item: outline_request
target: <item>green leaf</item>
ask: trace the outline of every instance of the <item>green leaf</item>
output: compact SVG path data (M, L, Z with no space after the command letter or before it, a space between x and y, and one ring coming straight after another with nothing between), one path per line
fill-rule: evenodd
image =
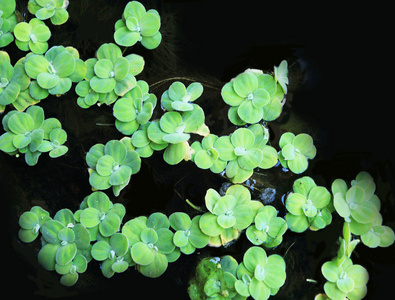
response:
M307 218L304 214L296 216L290 213L287 213L285 217L285 219L289 228L291 231L300 233L306 231L309 226L309 222Z
M126 58L122 57L118 57L116 61L115 60L114 68L115 78L117 81L121 81L125 79L129 71L130 65L129 66L129 62Z
M210 236L216 236L220 234L221 234L224 229L224 228L219 225L217 221L217 216L211 213L207 212L208 213L203 214L200 219L199 222L199 226L202 232L207 235Z
M281 86L285 94L286 92L287 94L287 84L289 83L288 76L288 64L286 60L283 60L277 68L275 65L274 69L275 79Z
M57 263L61 265L66 265L72 261L76 255L77 253L77 248L75 244L73 243L69 243L67 244L59 247L57 253L56 251L56 256L55 258Z
M308 164L307 158L302 154L296 154L295 158L287 161L289 169L294 173L296 174L300 174L307 170Z
M240 147L246 149L246 150L252 147L255 141L255 138L253 132L246 128L240 128L233 132L231 136L231 141L234 147Z
M247 72L245 72L240 74L235 78L233 87L236 93L240 96L246 98L256 90L258 86L258 81L256 76L251 73Z
M16 134L24 134L30 132L34 129L34 122L32 118L29 114L20 112L18 112L14 114L8 119L8 126L9 130Z
M190 217L186 213L180 212L174 212L176 213L172 213L169 217L169 221L172 228L177 231L182 230L189 230L191 226L192 223Z
M90 81L90 85L91 87L95 92L104 94L109 93L113 90L116 84L116 80L114 78L110 78L102 79L98 77L94 76Z
M285 283L286 275L285 270L280 266L276 264L273 264L269 263L264 266L264 277L263 282L271 288L279 288Z
M152 36L143 36L141 42L142 45L146 48L150 50L157 48L161 42L162 38L162 34L158 31L157 33Z
M173 144L169 144L165 151L163 155L163 158L168 164L173 165L177 164L182 161L185 157L187 153L187 147L186 143L182 142L183 143Z
M61 245L55 244L45 244L41 249L38 254L38 260L41 265L45 270L50 271L54 271L55 269L56 259L55 261L56 254L60 246Z
M94 67L94 71L97 77L104 79L108 78L113 77L116 75L114 74L109 74L114 71L114 66L112 62L110 60L106 59L102 59L98 60Z
M105 155L101 157L100 158L97 162L96 166L96 170L100 176L108 176L112 174L113 170L113 166L115 162L114 158L112 156L108 155Z
M132 258L137 264L142 265L148 265L152 263L154 261L155 255L151 247L143 242L137 242L132 246L131 250L131 254Z
M99 230L101 234L105 237L109 237L114 234L119 230L121 222L119 216L113 213L110 213L106 214L104 219L100 222L99 226Z
M58 8L55 10L55 14L51 17L51 20L52 24L57 25L61 25L65 23L68 20L69 14L67 10L63 8Z
M141 33L144 36L152 36L159 30L160 26L160 20L158 16L154 14L150 13L146 13L140 18L139 22Z
M245 100L245 101L241 103L237 110L238 115L240 119L247 123L252 124L259 122L263 117L263 109L260 107L256 108L251 100Z
M14 29L14 34L16 38L17 39L23 42L27 42L30 41L30 36L32 32L32 26L29 24L25 22L21 22L17 24Z
M36 79L39 74L47 72L47 67L49 66L49 62L46 60L44 56L40 55L31 55L26 59L25 64L25 70L28 76L34 79Z
M122 164L123 164L126 158L127 152L125 145L121 142L117 140L112 140L108 142L107 142L104 150L105 154L112 156L115 161L116 162L121 165Z
M40 86L40 87L48 90L54 88L59 82L59 76L56 74L52 74L46 72L38 74L37 78L37 82Z
M53 66L56 71L56 74L60 77L65 77L69 76L74 72L75 68L75 62L74 58L70 53L66 52L62 52L57 55L56 56L53 62Z
M132 174L132 170L129 166L123 165L121 165L117 170L113 171L111 175L110 176L109 183L112 185L120 185L125 183L129 181Z
M81 212L80 216L80 220L81 224L88 228L91 228L97 226L100 222L100 212L95 208L88 207Z
M165 254L155 252L154 259L152 263L148 265L141 265L139 269L141 273L145 276L152 278L156 278L162 275L166 270L168 265L168 261Z
M121 46L128 47L135 45L138 41L140 37L140 33L139 32L131 31L125 26L120 28L115 31L114 35L114 39L117 44Z
M302 195L298 193L292 193L288 195L288 196L285 204L288 211L292 214L297 216L302 215L303 215L303 205L306 204L306 198Z
M267 256L265 251L262 247L253 246L248 249L245 253L243 258L243 262L247 270L251 271L249 272L254 272L255 269L258 264L261 266L265 265L267 260Z
M245 98L238 95L233 88L234 84L233 82L228 82L230 83L225 84L222 89L221 91L221 95L225 103L231 106L239 106L245 99Z
M249 291L251 295L254 299L268 299L270 296L271 289L263 282L258 280L254 277L255 278L252 278L249 288Z

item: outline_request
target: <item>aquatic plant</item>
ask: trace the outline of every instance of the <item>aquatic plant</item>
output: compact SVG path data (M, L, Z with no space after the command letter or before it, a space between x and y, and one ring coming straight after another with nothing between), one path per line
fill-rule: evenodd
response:
M187 88L182 82L176 81L170 85L169 89L164 92L161 97L161 105L168 111L176 110L177 111L189 111L194 109L191 103L197 99L202 95L203 91L203 87L200 83L196 82L191 83Z
M60 95L65 93L70 90L73 82L81 80L85 76L86 70L85 66L75 61L80 59L74 56L79 52L74 52L72 48L66 48L62 46L52 46L44 55L32 54L27 57L26 58L24 63L26 72L29 77L36 80L41 89L48 90L49 94L56 95Z
M324 187L317 186L312 178L307 176L305 176L296 180L293 185L293 192L288 195L286 199L285 204L287 211L285 218L290 229L295 232L302 232L309 228L312 230L318 230L323 228L330 224L332 220L331 211L329 208L332 198L328 190Z
M149 92L149 87L146 81L139 80L134 88L133 88L123 96L123 98L117 100L113 107L113 114L116 119L115 124L116 128L125 135L131 135L142 125L146 124L151 118L157 102L157 99L155 95Z
M295 174L300 174L307 170L308 166L308 159L313 159L316 154L316 148L313 144L313 140L310 135L303 133L296 135L290 132L285 132L281 137L279 143L281 150L279 153L279 159L283 167L288 168Z
M31 51L36 54L44 54L48 49L48 44L47 42L51 36L51 32L44 22L36 18L32 18L29 22L21 22L16 25L14 29L14 34L16 39L15 43L20 50L25 51Z
M262 150L255 147L255 136L253 132L246 128L239 128L233 132L230 136L223 136L217 139L213 146L219 151L219 158L226 161L229 161L226 167L226 176L234 183L241 183L251 176L254 168L258 167L263 157Z
M361 266L353 264L351 255L360 241L369 247L388 247L394 243L395 235L390 227L384 225L373 177L362 171L349 186L340 178L332 184L333 198L325 187L317 185L311 177L295 179L292 192L287 195L284 205L287 211L284 220L283 209L261 203L266 201L260 194L261 201L252 200L250 190L241 184L255 174L246 184L255 193L273 189L269 187L258 187L256 179L267 174L263 171L279 164L298 175L308 169L308 159L314 159L317 150L310 135L287 132L280 137L278 153L276 139L269 140L269 123L280 116L288 89L288 62L284 60L269 73L249 68L221 87L221 97L230 106L227 119L237 127L225 136L214 135L205 123L205 114L200 105L204 85L194 81L188 85L178 81L172 82L160 98L161 106L157 107L157 97L148 91L150 86L146 81L136 79L145 66L144 58L136 54L122 55L132 46L140 42L147 50L159 47L162 37L160 32L161 18L155 9L146 10L140 2L132 1L127 4L119 21L115 23L114 42L101 45L93 58L82 61L76 48L47 45L52 33L42 20L50 19L54 25L68 21L67 0L30 0L27 9L36 16L29 21L17 23L14 1L0 0L0 48L14 41L22 51L31 51L12 65L8 53L0 51L0 112L10 104L18 110L10 110L2 120L5 133L0 136L0 149L11 155L24 154L28 165L35 165L41 153L48 152L50 157L59 157L69 151L65 145L67 135L58 120L53 118L45 120L42 108L34 105L51 95L61 96L71 89L72 83L76 83L77 104L85 109L93 105L111 105L116 127L125 137L92 146L85 156L93 193L85 197L75 214L68 209L59 210L52 219L47 211L37 205L20 216L18 236L23 243L33 242L41 235L41 247L37 260L47 270L54 270L61 275L60 282L66 286L74 285L91 260L98 260L103 275L108 278L133 266L146 277L157 278L166 271L168 264L177 260L183 254L189 255L205 247L228 247L245 232L247 238L243 240L254 245L247 250L240 264L231 256L202 259L188 290L192 299L265 299L276 294L284 284L286 277L284 258L276 254L268 256L262 247L273 248L279 246L288 229L297 232L322 229L331 223L334 210L345 220L337 256L322 266L321 270L327 282L323 286L327 297L334 299L359 299L366 295L367 271ZM208 188L205 197L206 210L186 201L199 212L190 215L185 212L172 212L169 217L159 211L147 216L137 216L122 224L127 211L122 204L113 202L102 190L110 188L116 197L129 184L131 176L140 171L141 159L163 150L163 160L171 165L190 160L200 169L208 169L229 181L240 184L230 186L225 192ZM154 86L181 77L157 81Z
M92 247L91 252L92 258L98 261L102 261L101 269L104 276L108 278L112 277L116 273L121 273L127 270L129 266L135 265L130 256L130 250L128 238L124 234L120 233L115 233L107 240L101 240L95 243Z
M339 215L344 218L345 222L350 224L351 233L361 236L362 242L369 247L374 248L379 246L383 247L387 247L393 244L395 239L395 235L393 231L390 227L382 225L383 220L380 211L381 206L380 199L374 194L376 186L372 177L368 172L360 172L351 183L351 187L348 188L347 183L341 179L337 179L333 182L331 187L334 198L334 207Z
M252 244L257 245L262 245L267 248L272 248L277 246L281 243L283 239L283 235L288 228L287 223L283 218L277 216L278 214L277 210L273 206L267 205L263 206L256 212L253 223L248 227L246 231L246 235L248 239Z
M107 195L100 191L95 191L84 199L80 206L80 210L77 211L75 215L76 220L88 229L90 234L90 240L95 241L100 236L105 237L109 237L116 233L119 229L123 218L126 212L124 206L117 203L113 204L109 199Z
M195 275L191 280L188 289L189 296L192 300L205 299L245 299L240 297L235 288L236 277L236 273L238 265L237 261L231 256L227 255L222 257L208 257L201 260L196 268Z
M284 259L280 255L275 254L268 256L263 248L255 246L253 246L246 251L243 257L243 262L238 265L237 274L238 279L235 284L236 291L242 296L247 297L251 296L255 299L268 299L271 295L275 295L284 283L286 278L285 265Z
M191 254L195 252L196 248L204 248L208 244L209 240L209 236L208 236L202 232L199 226L199 221L202 216L196 216L191 220L188 214L181 212L175 212L170 215L169 218L170 225L175 231L173 239L174 245L180 248L180 251L185 254Z
M126 222L122 228L122 233L126 235L129 240L130 248L131 246L130 253L133 260L137 265L138 270L144 275L148 277L155 278L163 274L167 268L169 262L173 262L179 257L180 253L175 246L173 242L174 233L170 229L170 223L168 218L162 213L154 213L147 217L138 217Z
M14 41L13 31L15 26L17 23L17 19L15 13L16 4L15 0L1 0L0 3L0 48L7 46Z
M131 1L126 5L121 20L116 21L115 27L114 40L118 45L128 47L132 46L139 42L146 48L151 50L158 47L161 41L162 37L161 33L159 31L161 23L159 13L154 9L146 10L144 6L138 1Z
M240 235L240 231L247 228L252 223L253 215L251 196L248 190L241 185L231 185L224 196L220 196L218 192L213 189L207 190L205 197L205 203L208 211L202 215L199 221L199 226L203 233L210 236L209 244L215 246L225 245L232 240L236 239Z
M210 134L203 138L201 142L197 141L193 142L191 146L193 151L191 159L199 168L204 169L210 169L214 173L220 173L226 168L227 161L219 158L219 151L214 147L214 143L218 140L218 136L214 134Z
M28 165L32 166L36 164L40 156L44 152L49 152L49 156L53 158L59 157L63 155L68 151L68 147L63 145L67 139L67 133L62 129L59 121L55 118L44 119L44 112L42 108L37 106L31 106L24 112L18 112L14 110L7 113L3 118L3 127L6 132L0 136L0 149L8 154L17 156L21 153L25 154L25 160Z
M94 190L105 190L112 187L113 193L117 196L124 187L129 183L131 175L136 173L140 170L141 160L139 156L127 141L127 137L120 140L111 140L104 145L99 143L91 147L86 156L86 162L89 167L89 182Z
M28 5L28 9L30 13L34 14L37 18L41 20L45 20L50 19L51 23L55 25L59 25L63 24L68 20L69 16L67 9L70 0L29 0Z
M253 124L262 120L267 121L272 121L280 116L282 109L282 101L286 92L286 88L278 88L275 80L271 75L262 73L262 71L253 69L248 69L233 79L222 88L221 93L223 99L227 104L231 106L228 113L229 120L236 125ZM286 81L285 78L284 63L282 66L282 79L281 83L284 85Z
M147 137L153 142L158 145L162 145L166 148L163 154L163 158L168 164L172 165L177 164L183 160L188 160L191 158L190 147L188 141L190 137L190 133L195 133L203 135L208 134L201 128L205 128L204 122L205 118L204 113L201 107L193 103L193 109L188 111L182 112L173 111L167 112L161 117L159 121L155 121L151 122L147 129Z
M1 65L0 70L0 112L3 112L5 110L5 106L9 104L13 104L17 108L19 106L14 104L18 98L21 91L26 89L29 86L30 80L24 71L22 63L18 63L13 67L10 62L10 58L7 52L1 51L0 54L0 61Z

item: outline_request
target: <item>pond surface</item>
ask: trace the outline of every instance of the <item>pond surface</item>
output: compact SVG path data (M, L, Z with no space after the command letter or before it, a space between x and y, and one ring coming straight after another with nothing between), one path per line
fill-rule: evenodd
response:
M284 58L290 63L290 89L282 116L270 125L272 145L277 149L279 136L289 130L297 133L306 132L313 136L319 153L304 175L311 175L317 184L329 188L334 179L342 178L348 181L354 178L359 171L368 170L375 179L385 225L395 226L395 203L393 193L395 187L394 162L389 147L383 143L391 125L390 116L386 109L372 104L372 94L379 99L385 99L379 87L373 92L365 87L361 70L372 67L372 62L367 57L354 77L342 78L340 68L345 59L343 54L358 50L360 54L367 50L352 47L345 40L346 33L334 26L330 32L320 14L310 15L302 8L268 5L265 12L254 9L255 1L243 1L243 5L228 6L212 5L213 1L142 1L146 7L158 9L162 18L163 42L157 50L149 51L137 46L126 51L144 56L146 63L145 71L136 78L146 80L151 86L150 91L158 97L168 88L174 77L187 77L202 83L205 90L198 103L205 111L207 124L213 133L221 136L236 130L227 120L227 108L220 96L220 90L225 83L249 67L270 70ZM5 235L3 243L9 252L4 258L5 286L12 286L13 296L64 298L76 299L81 296L94 296L100 299L105 296L144 295L146 300L168 297L174 299L188 299L187 291L188 283L199 260L208 256L232 255L240 262L244 253L251 245L244 235L228 248L205 248L189 256L183 255L158 279L148 279L132 268L107 280L102 274L98 262L92 261L73 288L61 287L57 273L46 271L36 263L40 243L22 244L17 237L19 215L35 205L40 205L53 215L62 208L77 210L82 199L91 193L85 155L92 145L123 137L115 128L112 108L104 105L83 110L76 103L77 98L73 87L66 95L44 99L39 105L44 108L45 116L58 118L68 134L69 153L54 160L43 154L35 167L26 166L23 156L16 158L0 153L0 186L2 194ZM192 162L183 162L176 166L169 166L162 160L162 153L155 153L153 157L142 160L141 172L132 176L131 182L117 198L107 192L112 201L124 204L128 210L123 222L132 218L160 211L168 215L175 211L186 211L192 216L197 213L184 201L188 199L197 206L202 206L207 188L220 189L226 179L209 171L200 170ZM269 252L283 255L287 265L287 280L275 299L313 299L315 294L322 292L323 279L319 267L334 256L337 250L336 242L341 232L341 219L335 218L330 226L321 231L298 234L287 231L282 244ZM120 18L127 1L92 0L84 1L69 1L70 21L59 27L52 27L51 45L70 45L78 49L83 60L91 58L102 43L113 42L113 24ZM359 244L353 256L354 262L363 265L370 274L367 299L377 299L388 293L391 283L388 273L395 271L395 246L384 249L371 249ZM258 170L248 182L254 199L258 199L265 189L272 188L276 190L273 204L284 217L284 207L280 199L291 190L293 181L299 177L277 167L268 171ZM12 62L25 55L14 46L5 49L12 57ZM369 78L370 86L380 86L384 83ZM348 24L348 19L341 16L338 26ZM338 38L328 44L329 32ZM316 37L317 26L322 29L320 37ZM338 89L339 81L346 86L345 90ZM20 1L17 6L21 7L28 1ZM306 282L311 278L318 283Z

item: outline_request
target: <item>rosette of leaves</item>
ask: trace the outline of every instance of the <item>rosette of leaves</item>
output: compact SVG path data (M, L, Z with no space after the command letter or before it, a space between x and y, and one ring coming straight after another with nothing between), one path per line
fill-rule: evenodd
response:
M227 255L222 257L207 257L200 261L196 268L195 275L189 283L188 291L189 295L192 300L205 299L246 299L241 297L236 291L234 285L237 279L236 274L238 263L232 256Z
M225 168L228 162L219 158L219 150L215 149L214 145L218 138L218 136L214 134L210 134L203 138L201 142L195 141L191 146L194 152L191 157L191 159L199 168L204 169L210 169L214 173L221 173Z
M279 153L279 160L282 166L289 169L296 174L300 174L307 170L308 166L308 159L313 159L316 155L316 148L313 144L313 140L311 136L307 134L303 133L296 135L290 132L285 132L281 137L279 143L281 150Z
M334 206L336 210L350 225L351 232L356 235L360 235L363 243L369 247L374 248L379 246L386 247L392 244L395 238L393 230L390 227L382 225L383 219L379 211L381 206L380 199L374 194L376 187L373 179L369 173L361 171L351 183L351 188L348 188L347 183L341 179L336 179L333 183L331 188L334 195Z
M367 289L366 285L369 279L369 275L366 269L360 265L354 264L349 257L340 265L337 265L335 261L330 261L323 264L321 269L322 273L327 281L324 286L325 294L331 299L345 299L346 297L349 299L361 299L365 297L367 293Z
M202 95L203 91L203 87L200 83L196 82L191 83L187 88L183 83L177 81L171 84L168 90L163 93L161 97L161 105L168 111L174 111L172 110L181 111L186 111L193 110L193 105L190 103L198 99Z
M134 265L130 255L130 250L128 238L124 234L120 233L115 233L110 237L108 241L104 240L97 241L92 247L91 252L92 258L98 261L102 261L101 267L102 273L106 278L110 278L116 273L121 273L127 270L128 267Z
M131 1L126 6L123 13L122 19L116 22L115 27L114 40L118 45L128 47L132 46L139 42L146 48L151 50L159 46L162 37L159 31L161 24L159 13L154 9L146 10L144 6L138 1Z
M247 188L240 185L232 185L227 190L224 196L220 196L220 194L213 189L207 190L205 197L205 204L208 210L209 211L202 215L199 221L199 226L203 233L210 236L209 245L214 246L226 245L231 241L239 237L241 230L245 229L253 222L254 213L253 215L251 196Z
M109 237L116 233L120 228L121 223L126 211L124 205L117 203L113 204L105 193L97 191L86 197L80 206L80 209L75 214L76 219L89 230L91 241L95 241L99 235L103 237Z
M15 0L0 0L0 48L4 47L8 45L14 41L14 37L12 33L16 24L17 24L17 19L15 13L16 4Z
M26 243L29 243L35 240L38 236L42 227L47 221L51 220L49 214L50 213L38 206L34 206L29 211L25 212L20 216L19 220L19 224L21 228L18 233L18 236L20 240Z
M191 157L190 148L188 141L190 137L190 133L196 133L202 135L207 135L207 126L204 125L205 116L203 111L197 104L193 104L193 110L187 111L181 113L174 111L167 112L160 118L159 122L151 122L147 129L148 138L156 144L165 146L167 145L163 155L164 160L171 165L177 164L183 160L189 160Z
M44 112L42 108L37 106L31 106L24 112L11 111L4 116L2 121L3 127L6 132L0 136L0 150L1 150L11 155L15 155L19 153L24 153L26 163L31 166L35 165L38 161L39 156L44 152L49 152L49 156L53 158L59 157L63 155L68 151L67 147L63 145L67 138L66 132L62 129L59 121L54 118L44 119Z
M209 240L209 236L208 236L202 232L199 226L199 221L201 216L196 216L191 220L189 216L185 213L181 212L175 212L169 216L169 221L171 226L175 231L173 242L175 246L179 247L181 252L185 254L191 254L195 252L196 248L204 248L208 244Z
M41 20L45 20L49 19L55 25L60 25L65 23L68 19L69 15L66 9L67 9L70 0L29 0L28 5L28 9L30 13L34 14L37 18Z
M264 247L271 248L278 246L282 241L282 236L286 231L288 227L286 221L282 218L277 216L277 210L272 206L268 205L259 209L256 214L254 219L254 223L247 228L246 233L247 237L252 244L257 245L263 245Z
M84 108L88 108L93 105L97 103L98 105L105 104L109 105L113 103L117 100L118 96L115 92L115 88L109 92L102 93L96 91L91 85L91 78L97 77L95 71L95 66L98 61L98 58L89 58L85 63L87 67L87 72L84 80L79 82L76 87L76 92L78 96L77 103L80 107ZM135 54L130 54L125 57L129 63L129 74L127 77L131 75L135 76L139 74L143 69L145 63L143 57ZM130 82L126 82L127 86L136 81L131 78ZM118 55L120 54L118 50L116 50L115 54ZM99 54L104 57L109 54ZM122 88L119 82L119 92ZM105 46L108 47L115 49L113 46ZM130 87L125 88L130 90ZM95 83L92 85L95 86Z
M141 159L137 153L127 141L126 139L112 140L106 143L106 145L101 144L97 144L91 147L86 156L86 161L89 167L89 181L93 189L100 190L104 190L111 187L115 196L118 196L120 192L129 182L132 174L139 172L141 165Z
M120 99L115 102L113 109L113 113L116 119L115 124L116 128L125 135L131 135L142 125L146 124L152 116L155 107L157 102L157 99L155 95L149 92L149 86L145 81L139 80L134 88L128 92Z
M237 277L238 279L235 284L236 291L243 297L248 297L250 296L255 299L268 299L271 295L275 295L281 286L285 283L286 275L285 268L286 268L284 260L281 256L275 254L268 256L263 248L257 246L253 246L246 251L243 258L243 262L239 264L237 271Z
M2 113L5 109L5 106L14 102L17 98L20 92L21 88L19 84L17 79L19 74L22 76L22 74L15 72L15 68L11 65L10 60L8 53L1 51L0 54L0 110Z
M122 233L127 236L131 247L130 251L131 257L136 264L139 271L144 275L151 278L156 278L162 275L165 271L167 269L168 263L177 260L180 254L179 250L175 246L173 242L173 233L170 229L170 223L168 218L162 213L154 213L147 217L138 217L126 222L122 228Z
M93 90L98 93L109 93L114 91L117 96L122 96L134 87L136 86L136 80L133 74L133 60L137 57L133 56L123 57L121 49L116 45L112 43L108 43L100 46L96 54L97 60L94 66L94 75L90 80L90 85Z
M85 76L86 70L85 64L77 58L78 52L74 53L74 48L59 46L52 47L43 55L36 54L28 55L25 60L25 71L30 78L37 80L38 86L41 89L30 91L33 97L36 94L38 98L43 99L49 94L56 95L61 95L70 90L72 83L81 80ZM48 93L41 95L43 93L42 89L48 91Z
M72 212L67 209L62 209L56 213L53 220L46 221L41 229L43 245L38 254L38 261L46 270L51 271L55 270L62 275L61 279L61 283L68 286L73 285L78 279L78 273L82 273L86 270L87 260L82 251L87 250L90 246L89 232L83 225L76 223Z
M295 232L302 232L309 228L312 230L318 230L323 228L330 224L332 220L331 211L329 208L331 203L332 197L328 190L325 187L317 186L312 178L306 176L296 180L293 185L293 192L288 195L286 199L285 204L287 211L285 218L290 229Z
M228 112L228 117L231 122L236 125L253 124L262 120L267 121L272 121L280 116L282 109L282 101L284 97L284 91L281 87L271 75L265 74L260 70L248 69L246 71L240 74L233 79L222 88L221 95L226 104L231 106Z
M41 54L45 53L48 49L48 44L47 42L51 36L51 32L44 22L36 18L32 18L29 23L21 22L16 25L14 29L14 33L16 40L15 42L18 48L23 51L31 51L36 54Z
M248 179L252 174L254 168L258 167L262 160L263 156L262 150L256 148L254 132L246 128L239 128L229 136L222 136L215 141L214 148L218 150L219 154L219 158L225 161L229 161L225 169L227 177L234 183L241 183Z

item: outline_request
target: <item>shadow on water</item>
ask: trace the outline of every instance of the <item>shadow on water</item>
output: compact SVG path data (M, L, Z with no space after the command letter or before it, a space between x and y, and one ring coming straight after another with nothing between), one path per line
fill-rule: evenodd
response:
M328 187L336 177L351 181L360 170L368 170L376 180L378 196L381 200L384 223L394 228L395 223L394 202L395 175L392 160L388 153L376 151L382 144L372 147L371 139L361 142L361 136L373 135L380 141L387 124L381 119L370 118L364 135L354 128L357 123L366 122L365 111L359 120L353 110L339 112L335 108L345 101L327 96L328 87L333 83L333 70L327 66L337 60L339 56L322 57L315 45L322 46L322 38L315 38L307 21L316 22L321 18L305 15L303 8L295 11L293 7L284 10L283 23L276 23L275 16L266 16L270 24L277 24L277 32L257 35L258 30L264 28L259 12L251 9L251 1L240 7L222 7L207 1L142 1L146 7L155 8L161 13L163 41L158 49L149 52L139 45L126 51L144 56L147 65L138 79L145 79L151 86L151 91L159 98L172 81L167 78L181 77L201 82L206 89L199 102L206 114L206 123L214 134L227 135L235 129L227 120L227 109L220 97L220 90L224 84L239 73L250 67L271 71L283 58L290 62L290 90L282 116L270 124L271 144L278 149L279 135L288 130L297 133L306 132L313 136L318 149L317 159L311 161L308 173L318 184ZM197 262L203 257L230 254L240 262L245 251L251 245L243 234L237 242L227 248L205 248L189 256L184 255L177 261L170 264L166 272L158 279L145 278L133 268L107 279L103 277L98 263L92 261L73 288L61 287L56 272L48 272L38 265L36 257L41 243L23 244L17 238L19 215L37 204L53 214L64 207L76 211L84 197L90 194L85 154L92 145L123 137L115 128L111 106L93 107L83 111L76 103L77 97L73 88L60 98L50 96L39 104L44 108L46 117L57 117L68 134L69 153L55 160L43 154L35 167L27 167L22 156L18 158L0 154L0 186L2 193L4 228L7 228L5 242L7 249L4 291L10 291L13 295L74 299L80 296L93 296L97 298L124 295L143 295L147 300L166 296L175 299L188 299L187 288ZM176 166L169 166L162 160L162 153L155 153L151 158L143 159L141 170L117 199L108 191L111 201L123 203L128 208L124 222L134 217L160 211L168 215L175 211L184 211L192 215L197 214L184 200L188 199L197 206L203 206L205 193L208 188L219 189L226 180L221 176L199 169L190 162L183 162ZM321 292L324 281L319 267L334 256L337 250L336 242L341 232L341 219L335 218L330 226L319 232L293 233L289 231L285 234L283 243L268 252L283 255L287 265L287 280L275 299L313 299L315 294ZM78 49L83 60L93 57L98 47L105 42L113 42L113 25L120 17L127 1L92 0L82 1L69 1L70 20L60 27L50 26L52 32L51 45L70 45ZM386 273L394 271L395 255L394 246L384 249L370 249L364 246L358 246L353 260L368 269L370 276L367 299L376 299L387 294L390 280ZM272 203L283 217L285 213L281 198L291 190L293 181L299 177L277 167L268 171L258 170L248 183L254 199L259 199L265 189L272 188L276 190ZM9 52L13 63L24 54L11 44ZM17 1L21 11L26 1ZM274 5L267 10L275 12L279 7ZM339 94L350 101L347 92ZM306 282L311 278L318 283Z

